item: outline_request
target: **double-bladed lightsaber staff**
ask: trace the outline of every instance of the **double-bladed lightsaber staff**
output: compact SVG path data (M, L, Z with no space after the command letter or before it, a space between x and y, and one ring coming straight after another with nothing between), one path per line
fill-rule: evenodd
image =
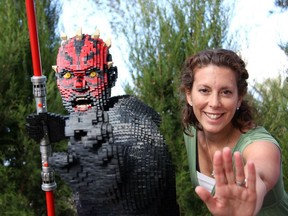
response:
M47 113L46 96L46 77L42 75L42 67L41 62L39 45L36 19L34 1L32 0L26 0L26 8L28 24L32 57L33 69L34 75L31 79L33 86L33 93L35 98L37 114L43 113ZM42 190L45 191L46 196L47 216L55 216L54 196L53 192L57 186L54 177L54 172L49 165L48 159L51 155L51 146L49 141L48 134L47 126L44 121L43 124L44 136L40 142L40 148L42 167L41 178L42 176Z

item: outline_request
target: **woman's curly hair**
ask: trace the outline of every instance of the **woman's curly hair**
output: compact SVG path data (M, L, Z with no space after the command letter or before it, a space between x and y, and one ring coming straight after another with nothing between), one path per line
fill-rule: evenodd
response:
M239 96L244 97L247 93L247 87L248 85L247 80L249 76L244 61L234 52L230 50L222 49L212 49L208 50L205 50L187 58L183 66L181 76L181 81L180 90L185 96L187 92L191 92L193 86L194 80L194 74L197 69L205 67L209 65L215 65L221 67L225 67L230 69L235 72L237 83L237 87ZM239 108L232 119L232 123L234 127L239 129L242 131L247 128L251 128L255 126L253 119L252 110L247 101L243 100ZM186 103L183 109L182 122L185 130L191 125L195 127L200 130L203 130L197 119L193 111L193 109L186 100Z

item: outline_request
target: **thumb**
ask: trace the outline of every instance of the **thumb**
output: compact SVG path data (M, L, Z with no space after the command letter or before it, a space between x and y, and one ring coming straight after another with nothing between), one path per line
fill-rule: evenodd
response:
M195 189L195 191L202 201L206 203L206 205L210 205L208 204L211 203L213 201L213 197L211 195L209 191L208 191L204 188L200 186L197 186Z

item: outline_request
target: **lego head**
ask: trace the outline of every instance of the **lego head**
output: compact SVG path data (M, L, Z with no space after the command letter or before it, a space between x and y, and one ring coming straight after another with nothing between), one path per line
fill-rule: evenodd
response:
M52 67L56 73L58 87L62 98L63 104L68 112L83 112L93 108L99 109L103 109L107 103L111 95L111 89L115 84L117 77L117 67L112 67L112 57L109 53L109 49L111 45L110 41L105 42L99 38L99 33L98 29L93 35L84 35L80 30L75 36L67 40L67 36L62 36L62 42L57 55L57 65Z

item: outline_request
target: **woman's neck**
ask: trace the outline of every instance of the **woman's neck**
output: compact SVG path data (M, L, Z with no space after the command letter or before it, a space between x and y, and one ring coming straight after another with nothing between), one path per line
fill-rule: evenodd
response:
M230 125L224 130L218 133L211 133L204 130L201 132L203 132L203 136L205 143L205 145L209 145L211 147L213 146L214 148L221 149L227 146L232 148L233 146L234 148L236 135L237 133L237 138L240 133L240 131L232 126L233 125Z

